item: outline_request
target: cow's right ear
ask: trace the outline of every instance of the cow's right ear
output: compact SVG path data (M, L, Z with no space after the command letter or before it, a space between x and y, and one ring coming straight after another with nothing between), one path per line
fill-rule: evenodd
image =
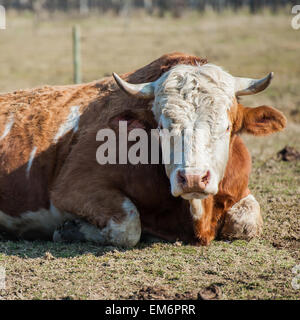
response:
M137 111L130 110L126 110L109 119L108 123L111 128L115 130L119 130L119 122L122 121L126 121L127 123L127 128L128 132L129 132L134 129L141 129L148 130L156 127L157 125L153 115L152 111L148 110L135 110Z
M283 130L286 125L286 119L284 115L279 111L274 108L267 106L261 106L254 108L245 107L240 104L238 106L238 111L236 123L237 123L235 132L244 132L258 136L262 136L266 135Z

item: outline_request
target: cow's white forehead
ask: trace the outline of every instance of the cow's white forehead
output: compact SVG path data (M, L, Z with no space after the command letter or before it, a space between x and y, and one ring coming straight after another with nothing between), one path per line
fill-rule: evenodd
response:
M157 82L155 93L155 99L153 107L153 111L157 120L159 119L162 114L180 126L184 126L184 122L196 121L195 117L202 115L216 119L225 114L227 109L231 106L235 95L234 88L234 77L222 70L222 68L212 64L206 64L201 66L179 65L176 66L162 76Z

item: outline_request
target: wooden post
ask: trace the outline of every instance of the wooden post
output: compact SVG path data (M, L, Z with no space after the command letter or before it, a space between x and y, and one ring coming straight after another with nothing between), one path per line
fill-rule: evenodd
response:
M76 26L73 26L73 55L74 75L74 83L77 84L81 83L81 65L80 46L80 28L78 25L74 25Z

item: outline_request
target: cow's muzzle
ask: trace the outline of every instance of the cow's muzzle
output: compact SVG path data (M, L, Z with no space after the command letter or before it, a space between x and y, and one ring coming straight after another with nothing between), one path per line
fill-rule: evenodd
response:
M184 169L182 169L177 171L177 183L180 187L182 191L183 194L198 193L202 194L205 193L206 188L209 183L211 176L210 171L208 170L201 174L190 173Z

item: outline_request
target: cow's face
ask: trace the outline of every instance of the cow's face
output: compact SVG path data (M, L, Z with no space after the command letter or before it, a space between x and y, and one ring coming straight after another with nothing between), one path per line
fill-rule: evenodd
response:
M210 194L216 194L218 190L218 185L223 177L228 159L231 126L229 111L232 105L236 103L234 87L234 78L218 67L211 65L206 65L201 67L187 66L178 66L174 68L159 79L155 89L155 98L153 106L153 112L161 130L162 137L166 138L171 134L170 145L170 162L165 164L166 172L170 180L172 195L181 196L186 199L203 198Z
M145 98L154 98L152 110L161 132L162 138L171 135L170 144L170 161L165 164L166 172L170 180L172 194L190 200L195 198L202 199L211 194L215 195L218 191L218 186L224 175L229 154L230 139L233 134L243 130L255 134L267 134L282 129L285 124L285 118L277 111L271 107L246 108L237 103L236 96L256 93L267 87L271 80L272 74L261 80L256 80L244 78L235 78L215 65L208 64L201 66L178 65L164 74L156 81L151 83L136 85L129 84L115 75L116 80L120 87L128 93ZM164 153L164 143L162 147Z

